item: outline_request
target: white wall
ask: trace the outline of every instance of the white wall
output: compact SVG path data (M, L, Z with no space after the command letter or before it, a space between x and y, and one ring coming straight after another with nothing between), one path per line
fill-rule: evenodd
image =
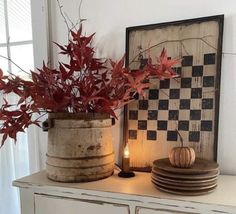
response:
M108 57L117 59L121 57L125 50L125 28L129 26L141 25L193 18L208 16L212 15L225 14L225 19L223 47L223 52L228 53L236 53L236 0L230 0L173 0L115 0L84 0L81 9L81 17L87 19L83 29L88 33L96 32L95 42L99 56ZM220 108L219 138L218 149L218 160L222 173L236 174L236 112L236 55L223 54L222 59L221 101ZM66 43L66 28L57 7L56 0L51 0L51 32L52 40L63 44ZM60 0L63 5L63 9L71 18L75 23L78 16L79 0ZM116 125L114 134L116 153L118 153L119 143L122 139L122 128L122 122ZM56 51L54 48L53 55L53 60L57 61Z

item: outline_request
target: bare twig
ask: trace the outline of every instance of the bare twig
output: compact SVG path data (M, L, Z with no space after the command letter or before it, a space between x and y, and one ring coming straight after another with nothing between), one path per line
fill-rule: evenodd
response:
M77 30L77 25L81 25L82 21L85 21L87 19L80 19L82 20L78 19L76 23L72 25L71 30L73 29Z
M37 121L41 118L47 114L49 113L46 111L40 111L40 113L44 113L42 114L37 118L34 120Z
M82 22L86 20L87 19L82 19L81 16L81 8L83 0L81 0L79 4L78 13L78 18L75 24L73 22L65 12L65 14L67 18L70 22L71 23L71 27L70 30L74 30L73 29L77 30L77 29L78 24L80 26Z
M60 13L64 20L64 22L67 28L68 32L68 40L69 42L70 32L70 28L65 15L62 9L63 7L60 2L60 0L57 0L58 8L59 6Z
M211 36L210 34L209 36L205 36L200 38L197 37L187 38L179 40L166 40L156 44L141 51L140 49L140 52L136 55L135 55L131 61L130 60L129 65L133 63L139 55L147 51L152 49L153 48L161 45L167 43L175 43L177 42L182 43L183 41L192 40L200 40L215 50L217 50L217 48L216 48L206 41L205 42L204 38Z
M183 48L187 55L190 55L187 50L184 44L182 43L184 42L180 42L182 47L183 47Z
M69 21L70 21L71 25L70 31L74 29L77 31L78 30L77 27L79 25L81 25L81 22L87 19L78 19L75 24L73 22L67 14L65 12L65 15Z
M66 25L68 32L68 40L69 42L70 34L71 30L75 29L76 31L77 29L78 24L80 26L82 22L86 20L87 19L82 19L80 13L81 15L81 9L82 3L83 1L81 0L79 6L78 13L78 17L79 17L76 22L77 23L73 23L73 22L70 18L68 14L64 11L63 12L63 7L61 3L60 4L60 0L57 0L58 8L59 6L60 13ZM70 22L70 26L69 24L68 22Z
M23 72L27 74L28 75L29 75L31 74L26 71L22 69L22 68L9 58L2 55L0 55L0 57L5 59L12 63L13 64ZM14 74L10 73L11 75L16 76Z
M167 93L160 89L161 94L162 93L169 98L169 95Z
M70 23L72 27L70 27L70 31L74 25L73 21L72 21L66 12L64 12L65 16ZM69 24L68 25L69 27Z
M84 0L81 0L79 6L78 10L78 14L79 20L78 18L77 23L80 23L86 20L87 19L82 19L81 16L81 9L83 1Z

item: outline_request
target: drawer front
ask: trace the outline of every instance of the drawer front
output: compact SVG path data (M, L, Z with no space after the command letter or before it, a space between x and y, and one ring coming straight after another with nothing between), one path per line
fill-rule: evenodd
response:
M88 214L92 213L113 214L129 214L129 206L127 205L123 205L103 202L101 201L97 201L83 200L67 198L53 196L45 195L39 195L35 194L35 214Z
M196 214L196 212L187 212L183 211L164 209L154 209L150 208L136 207L136 213L139 214Z

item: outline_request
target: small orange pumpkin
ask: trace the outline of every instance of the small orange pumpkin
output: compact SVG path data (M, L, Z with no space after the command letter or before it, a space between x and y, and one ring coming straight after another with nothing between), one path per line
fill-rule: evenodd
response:
M189 147L184 147L183 144L183 139L179 132L177 130L177 132L180 137L181 143L181 147L176 147L172 148L169 154L169 159L172 166L182 168L188 168L192 166L194 164L195 160L195 152L193 148Z
M174 147L169 154L169 159L172 166L182 168L188 168L192 166L195 160L195 152L193 148L187 147Z

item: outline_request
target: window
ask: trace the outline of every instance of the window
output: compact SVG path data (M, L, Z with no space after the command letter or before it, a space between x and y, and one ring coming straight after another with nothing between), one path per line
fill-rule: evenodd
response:
M48 35L47 4L47 0L0 0L0 55L10 58L23 69L27 71L36 67L41 67L43 60L48 61ZM20 135L19 141L16 146L10 139L0 150L0 170L1 174L0 183L0 214L20 214L20 206L18 190L12 186L12 181L41 169L41 153L45 154L43 146L46 138L35 126L33 129L27 130L27 134ZM24 75L17 66L7 60L0 57L0 68L6 72L11 72ZM15 95L10 98L15 100L16 96ZM2 98L0 93L0 102L1 104ZM2 136L0 134L0 142Z
M10 58L13 62L20 66L24 70L28 71L33 69L34 65L33 48L32 29L31 16L31 4L30 0L0 0L0 30L1 28L0 35L0 55ZM15 74L19 74L20 70L19 68L9 61L5 59L1 58L0 61L0 67L4 70L2 71L7 71Z

